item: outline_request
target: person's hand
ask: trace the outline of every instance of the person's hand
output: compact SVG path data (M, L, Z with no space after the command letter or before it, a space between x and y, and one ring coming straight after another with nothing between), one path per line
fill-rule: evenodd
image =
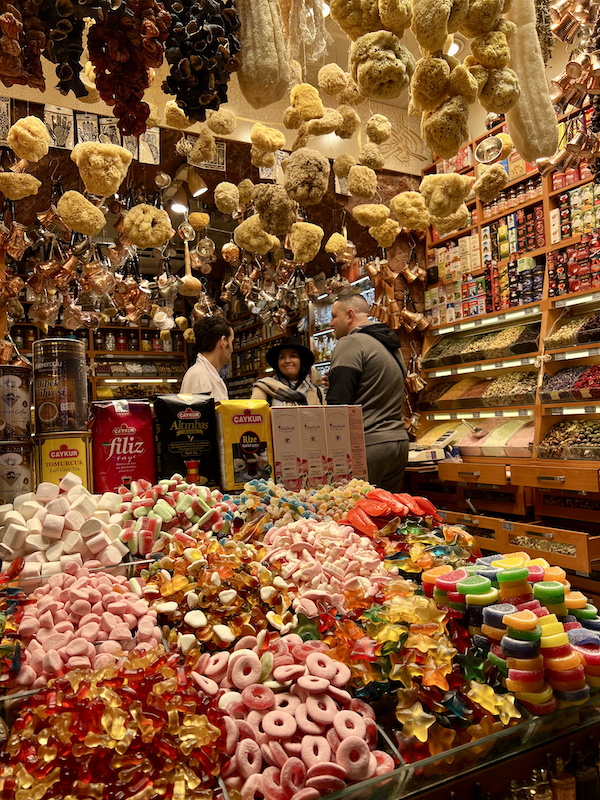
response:
M322 377L322 381L321 381L323 389L326 391L329 389L329 372L325 372L327 373L323 373Z

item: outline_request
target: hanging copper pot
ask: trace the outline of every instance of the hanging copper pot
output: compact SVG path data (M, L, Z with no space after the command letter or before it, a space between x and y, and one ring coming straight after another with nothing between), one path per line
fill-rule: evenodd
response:
M577 155L579 155L582 151L587 145L589 140L589 136L583 131L579 131L567 142L566 146L566 150Z

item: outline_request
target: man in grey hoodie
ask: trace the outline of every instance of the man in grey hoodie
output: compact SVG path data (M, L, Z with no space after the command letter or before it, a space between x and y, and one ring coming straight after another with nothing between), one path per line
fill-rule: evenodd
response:
M368 320L369 305L362 295L352 294L337 299L332 308L332 326L338 342L332 355L327 398L327 405L362 405L369 479L371 483L393 492L401 491L403 477L408 458L409 441L402 414L406 368L400 348L399 337L386 325Z

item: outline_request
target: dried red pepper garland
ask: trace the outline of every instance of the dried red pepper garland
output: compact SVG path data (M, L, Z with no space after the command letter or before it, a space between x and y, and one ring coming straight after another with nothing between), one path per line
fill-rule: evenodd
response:
M165 57L171 66L170 74L163 83L163 91L175 96L178 105L190 119L205 121L207 109L218 109L221 103L227 102L227 86L232 72L236 71L239 65L236 56L240 49L240 43L236 33L241 28L234 0L204 0L192 3L188 0L175 0L169 4L173 22L166 45Z
M45 86L42 70L40 54L46 43L46 36L44 26L38 18L39 12L33 0L28 0L24 3L16 2L10 3L0 2L0 80L8 87L18 84L25 85L44 90Z
M149 84L149 68L159 68L163 59L163 44L167 38L171 23L171 16L162 4L156 0L129 0L128 4L122 4L118 9L109 11L90 28L88 39L89 56L96 72L96 86L104 102L114 107L114 114L119 120L118 124L122 134L138 136L145 132L150 107L141 99Z

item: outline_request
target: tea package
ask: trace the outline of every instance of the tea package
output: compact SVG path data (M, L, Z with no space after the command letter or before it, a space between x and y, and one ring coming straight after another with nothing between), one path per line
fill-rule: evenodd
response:
M219 460L216 437L215 402L209 395L197 394L180 394L178 395L159 395L154 400L154 409L156 421L155 435L157 450L158 479L167 479L176 473L183 475L189 483L206 484L211 487L218 487L220 483Z
M234 491L242 489L245 483L251 480L263 478L268 479L274 475L269 404L264 400L232 400L221 402L216 409L217 426L221 472L221 488L225 491Z
M153 430L152 412L150 402L138 400L114 400L91 403L92 419L92 441L94 476L94 487L97 492L115 491L120 485L129 484L133 480L146 479L154 485L156 481L156 463Z

